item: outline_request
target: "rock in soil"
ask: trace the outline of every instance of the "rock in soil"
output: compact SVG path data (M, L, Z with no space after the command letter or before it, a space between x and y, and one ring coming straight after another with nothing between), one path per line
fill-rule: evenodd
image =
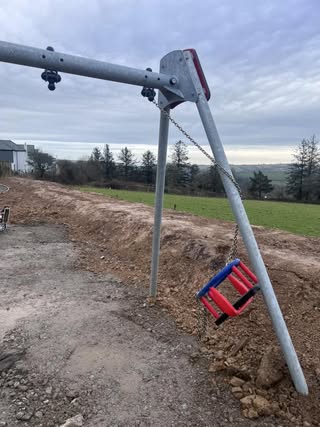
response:
M23 354L20 352L10 351L0 351L0 372L5 371L9 369L14 366L17 361L21 358Z
M253 400L253 405L254 407L257 411L259 415L270 415L272 411L271 410L271 406L269 401L263 397L258 395L257 394Z
M16 419L22 421L28 421L32 418L33 414L32 412L23 412L21 411L16 414Z
M259 416L258 412L253 408L251 407L252 408L247 408L243 410L243 414L246 418L253 419L258 418Z
M263 388L269 388L275 385L281 381L284 376L284 370L285 368L283 359L278 350L276 346L270 346L267 350L263 356L259 367L257 376L256 385Z
M240 386L244 385L245 381L242 379L234 376L234 377L231 378L230 383L233 387L242 387Z
M83 425L83 416L80 414L79 414L75 416L71 418L70 418L62 425L59 427L82 427Z
M250 395L243 397L240 401L243 408L247 408L252 407L253 403L253 401L255 397L254 395Z

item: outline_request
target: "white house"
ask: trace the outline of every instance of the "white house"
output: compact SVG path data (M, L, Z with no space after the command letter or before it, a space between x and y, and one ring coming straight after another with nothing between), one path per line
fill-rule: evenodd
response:
M0 140L0 162L3 161L9 163L13 172L28 172L30 169L30 165L27 164L28 154L34 150L34 145L21 144L17 144L10 140Z

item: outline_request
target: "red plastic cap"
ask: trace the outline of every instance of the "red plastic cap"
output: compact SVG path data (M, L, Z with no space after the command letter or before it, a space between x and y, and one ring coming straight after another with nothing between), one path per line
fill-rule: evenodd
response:
M208 85L203 71L201 65L199 58L195 49L189 48L191 49L184 49L184 53L186 51L191 53L196 70L202 87L204 91L207 100L209 100L211 95L210 90Z

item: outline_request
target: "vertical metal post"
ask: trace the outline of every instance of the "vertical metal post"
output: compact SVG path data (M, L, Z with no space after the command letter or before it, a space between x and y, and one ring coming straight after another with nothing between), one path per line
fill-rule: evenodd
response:
M258 278L261 289L279 342L293 381L296 389L300 393L304 395L308 395L308 389L305 378L287 328L265 266L247 216L240 196L233 183L220 171L219 171L233 212L249 255L250 261ZM209 142L215 159L228 173L232 175L232 173L213 119L209 106L199 82L197 88L199 97L197 103L197 107ZM194 81L199 80L193 73Z
M154 298L157 292L157 280L159 259L160 249L161 225L163 205L163 199L165 183L166 165L169 125L169 118L163 111L160 115L159 142L158 149L157 169L156 182L155 203L154 220L152 251L151 279L150 284L150 296ZM169 113L171 107L166 107L165 110Z

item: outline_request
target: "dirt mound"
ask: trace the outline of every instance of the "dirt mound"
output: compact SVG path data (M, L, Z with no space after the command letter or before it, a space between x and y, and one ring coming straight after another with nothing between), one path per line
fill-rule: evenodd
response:
M320 395L320 290L319 283L320 261L320 239L303 237L275 230L267 230L256 226L255 234L267 267L308 382L310 393L308 397L297 396L287 370L283 364L269 318L260 294L239 318L227 321L218 329L210 318L207 334L203 339L200 348L201 357L208 358L211 372L223 381L230 382L234 396L240 400L244 415L251 418L273 413L292 425L317 425L320 417L318 404ZM84 193L52 183L15 179L11 179L9 185L11 190L0 198L1 203L12 206L11 221L17 223L50 222L67 224L72 239L82 245L82 254L77 263L90 271L115 273L135 286L149 286L153 212L151 208L143 205L124 202L95 194ZM181 328L193 334L197 334L197 310L194 295L225 262L233 238L233 225L226 222L210 220L166 210L164 214L159 275L159 301L174 317ZM244 248L240 243L239 254L244 262L249 262Z

